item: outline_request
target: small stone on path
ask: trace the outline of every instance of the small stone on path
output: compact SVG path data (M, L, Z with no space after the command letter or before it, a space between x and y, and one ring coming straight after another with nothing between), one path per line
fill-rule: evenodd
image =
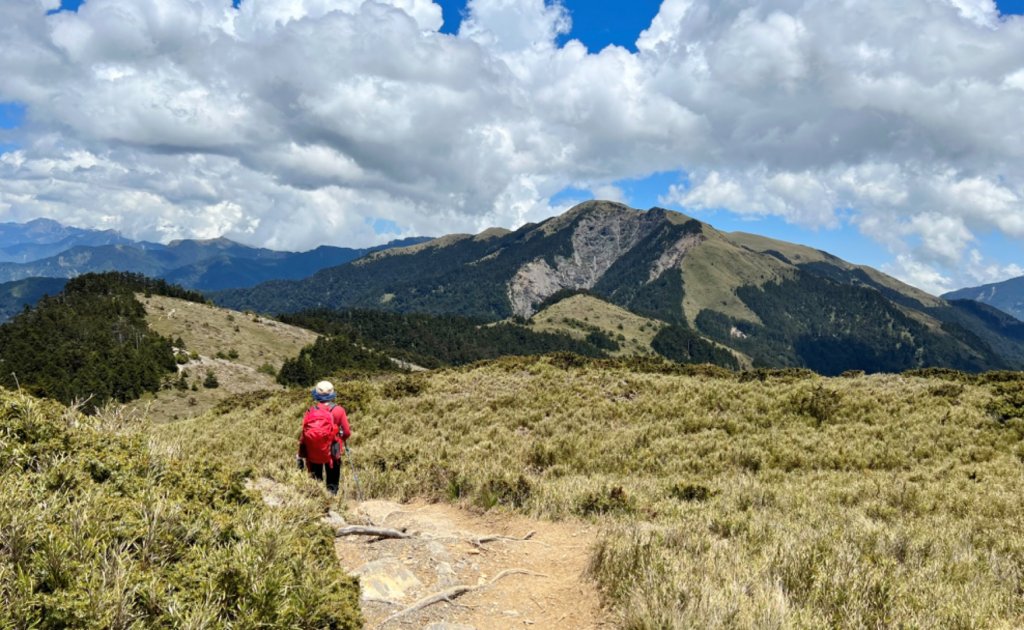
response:
M457 575L449 562L438 562L435 567L435 571L437 575L437 588L442 589L453 587L459 583Z
M344 518L334 510L329 510L326 516L322 517L321 521L333 529L337 529L346 526L347 524Z
M388 557L367 563L353 572L360 577L361 593L361 599L366 600L391 601L400 601L405 600L409 591L422 587L422 582L394 557Z

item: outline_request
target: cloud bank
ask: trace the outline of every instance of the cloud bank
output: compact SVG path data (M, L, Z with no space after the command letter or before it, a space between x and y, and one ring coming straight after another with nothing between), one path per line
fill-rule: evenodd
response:
M978 235L993 231L1024 241L1024 125L1024 19L1000 17L992 0L861 0L853 4L818 0L666 0L632 53L616 46L591 54L580 42L554 43L570 29L571 16L562 6L538 0L471 0L458 36L441 34L441 7L428 0L245 0L236 11L228 0L88 0L77 13L46 14L56 0L0 2L0 101L26 104L26 123L0 140L21 146L0 156L0 214L14 221L45 215L78 225L116 228L136 238L218 237L296 250L327 242L357 246L401 235L469 231L539 220L560 211L549 199L568 185L616 195L615 181L678 168L688 176L662 198L694 213L717 208L822 228L851 224L892 251L891 272L932 291L1022 271L992 264L979 249ZM378 235L371 225L392 221L401 233Z

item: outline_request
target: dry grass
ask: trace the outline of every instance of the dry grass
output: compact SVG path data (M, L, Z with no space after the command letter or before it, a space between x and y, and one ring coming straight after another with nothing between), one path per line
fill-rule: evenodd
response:
M303 347L314 342L318 334L301 328L280 323L270 318L238 312L223 308L159 296L146 297L138 296L146 307L148 324L159 334L173 338L180 337L186 342L187 349L208 357L234 350L238 353L235 363L257 369L267 363L277 370L285 359L296 356Z
M181 338L192 358L180 366L177 378L184 378L188 385L186 389L174 388L173 382L156 394L146 394L132 406L146 409L151 421L162 422L193 418L202 415L226 398L253 391L273 391L283 389L276 383L274 374L285 360L298 354L300 349L316 339L316 333L264 317L162 296L139 297L146 307L148 324L158 333L173 339ZM208 388L202 384L210 372L217 378L218 388Z
M466 239L473 238L473 235L465 234L450 234L427 241L404 247L392 248L371 253L364 257L356 260L351 263L355 266L362 266L370 262L387 257L399 255L412 255L430 249L440 249L454 244Z
M259 372L247 366L238 364L230 360L201 357L179 366L178 376L169 378L165 388L154 394L149 392L127 406L144 411L151 421L159 423L193 418L201 416L226 399L246 393L262 391L269 395L283 390L272 375ZM212 373L217 380L218 386L214 388L203 386L207 375ZM175 378L183 378L189 386L185 389L175 388Z
M645 373L614 367L598 367L566 357L508 360L461 370L342 383L340 401L352 410L355 454L365 495L403 499L417 497L519 511L548 518L579 516L603 523L606 532L594 553L591 571L619 625L628 628L885 628L908 627L1010 628L1024 626L1024 509L1019 498L1024 476L1024 423L1016 383L999 386L890 375L830 379L795 376L754 380ZM161 428L163 439L216 453L225 435L250 435L232 448L264 474L290 480L295 427L306 402L304 391L247 400L248 410Z

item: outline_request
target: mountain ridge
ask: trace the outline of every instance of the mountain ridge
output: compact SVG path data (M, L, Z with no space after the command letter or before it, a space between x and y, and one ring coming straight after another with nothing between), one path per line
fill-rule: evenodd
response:
M116 230L97 230L65 226L51 219L41 218L24 223L16 223L12 222L0 223L0 263L28 263L55 255L77 246L95 246L117 244L125 244L135 242L122 236Z
M563 291L587 291L636 314L673 324L673 343L685 345L702 336L752 358L755 367L810 367L827 374L847 370L894 371L932 365L975 371L1022 365L1024 344L1006 333L1006 326L987 316L929 295L869 267L852 264L820 250L742 233L729 234L685 215L658 207L643 212L615 202L589 201L549 220L481 238L470 235L452 235L320 271L305 280L272 282L249 289L218 292L212 297L222 305L277 314L315 308L356 308L473 316L493 320L531 317L545 300Z
M944 294L943 298L949 300L967 299L986 304L1005 312L1019 320L1024 321L1024 275L999 282L964 288Z
M207 291L250 286L272 279L298 279L308 276L322 268L338 265L389 247L410 245L429 239L418 237L396 240L384 245L367 248L346 248L323 245L305 252L287 252L247 246L223 237L208 239L180 239L164 244L126 239L114 232L68 228L48 219L41 219L25 224L0 224L0 243L9 243L30 234L42 234L40 242L21 242L10 244L0 252L0 283L33 278L70 278L89 272L124 271L164 278L188 288ZM30 251L48 253L25 263L5 260L1 252Z

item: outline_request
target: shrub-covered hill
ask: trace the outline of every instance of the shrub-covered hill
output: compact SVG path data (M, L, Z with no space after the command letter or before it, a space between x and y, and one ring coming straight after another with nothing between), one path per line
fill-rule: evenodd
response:
M226 451L215 456L165 444L154 450L148 424L130 417L109 414L87 417L54 403L0 389L0 566L0 628L361 628L355 580L342 574L334 559L332 534L316 520L323 508L313 492L272 510L246 488L247 462Z
M974 378L951 372L824 378L802 371L732 373L714 368L686 368L650 362L622 363L558 355L541 358L510 358L471 367L413 375L336 382L342 403L350 410L354 434L351 445L364 495L404 499L422 497L557 518L591 518L604 532L590 567L618 626L630 628L1007 628L1024 626L1024 503L1024 391L1020 373L995 373ZM308 395L305 391L241 399L204 419L159 427L159 439L188 444L206 458L231 449L260 474L283 475L294 453L294 433Z
M69 281L60 293L46 298L0 327L0 385L12 388L23 388L32 394L53 398L68 404L74 401L84 401L86 410L92 410L111 400L124 402L159 388L165 376L176 369L171 341L148 328L144 306L135 297L136 293L159 294L186 300L204 301L203 295L136 274L111 272L103 274L86 274Z

